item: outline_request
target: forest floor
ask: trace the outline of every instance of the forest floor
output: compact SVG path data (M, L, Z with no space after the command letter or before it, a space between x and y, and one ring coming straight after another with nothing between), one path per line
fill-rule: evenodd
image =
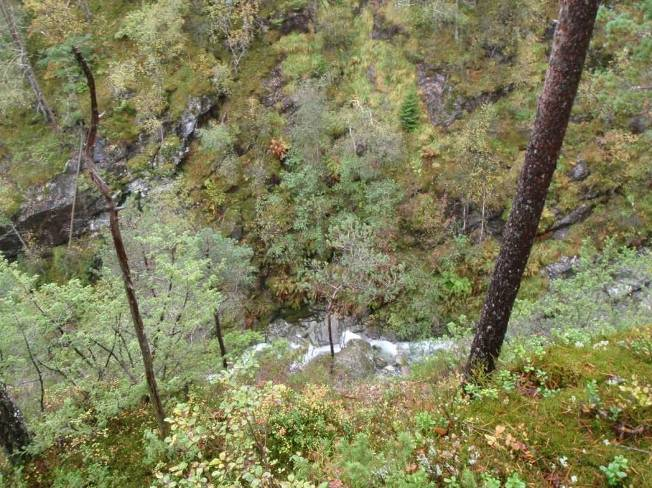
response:
M413 371L411 378L352 384L346 388L307 384L280 403L273 417L260 416L258 423L265 422L265 444L279 457L287 460L274 466L275 479L284 479L289 471L311 483L306 486L351 487L364 486L509 486L652 486L652 351L652 325L594 337L590 343L557 343L543 350L524 352L521 358L502 366L498 372L479 386L460 388L459 364L439 357ZM167 468L149 466L143 448L143 432L154 427L147 405L114 418L99 435L67 440L36 458L23 472L28 486L148 486L154 481L153 473ZM214 418L222 417L229 392L214 386L190 393L188 404L194 404ZM202 443L203 458L219 457L218 443ZM253 384L262 391L270 384ZM98 480L93 484L76 484L91 479ZM271 484L262 486L304 486Z

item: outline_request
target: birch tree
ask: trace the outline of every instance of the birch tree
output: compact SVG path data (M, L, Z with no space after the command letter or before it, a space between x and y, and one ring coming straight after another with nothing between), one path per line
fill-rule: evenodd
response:
M3 19L10 37L12 41L15 53L15 58L27 81L35 98L36 108L37 112L43 115L47 123L56 124L56 118L50 106L47 102L30 59L23 36L18 25L14 11L8 0L0 0L0 14Z

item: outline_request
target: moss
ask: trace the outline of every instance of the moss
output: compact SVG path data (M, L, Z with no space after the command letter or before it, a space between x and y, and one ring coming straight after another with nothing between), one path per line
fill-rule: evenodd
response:
M9 166L5 174L16 185L19 190L24 191L33 186L43 184L62 170L73 146L73 140L77 138L71 134L54 132L51 127L43 123L39 117L29 112L18 113L14 112L0 124L0 137L1 143L0 150L9 161Z

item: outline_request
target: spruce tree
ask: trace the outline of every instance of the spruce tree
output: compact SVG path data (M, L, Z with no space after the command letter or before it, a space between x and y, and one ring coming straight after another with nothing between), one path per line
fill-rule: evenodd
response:
M406 96L401 107L399 116L400 116L402 126L407 132L411 132L415 130L419 123L419 118L420 114L418 97L415 89L411 89Z

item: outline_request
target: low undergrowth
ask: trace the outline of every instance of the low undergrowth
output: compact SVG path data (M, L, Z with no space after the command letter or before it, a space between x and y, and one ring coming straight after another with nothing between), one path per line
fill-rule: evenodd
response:
M403 487L648 486L652 483L652 384L652 326L645 326L593 337L588 342L571 344L558 339L545 348L531 349L506 363L489 379L462 389L454 369L443 377L441 368L419 368L418 376L394 381L384 380L336 388L325 384L308 384L296 389L274 381L258 382L254 363L244 364L219 378L214 384L193 390L170 411L171 436L160 442L148 422L147 407L125 413L92 437L68 438L38 457L20 472L5 474L5 486L126 486L305 487Z

